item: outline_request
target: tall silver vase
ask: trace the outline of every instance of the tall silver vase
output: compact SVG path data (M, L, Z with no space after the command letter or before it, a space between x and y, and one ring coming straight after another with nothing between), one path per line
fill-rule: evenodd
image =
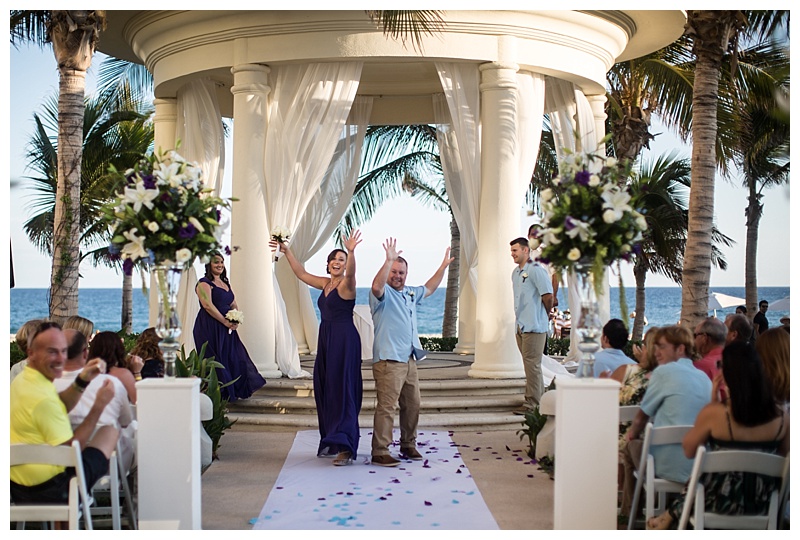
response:
M170 265L158 265L153 268L152 272L155 278L159 307L159 313L156 328L156 333L161 339L159 346L162 352L165 364L164 373L165 378L174 378L176 374L175 360L180 346L178 339L181 334L181 327L177 312L177 300L181 276L184 269L184 264L172 264Z
M581 298L580 302L581 306L580 315L575 330L579 340L577 347L582 354L576 376L580 378L594 378L594 355L600 347L600 339L602 332L602 325L599 313L599 309L595 285L595 279L601 280L603 276L596 276L587 269L582 268L575 272L577 284L577 288Z

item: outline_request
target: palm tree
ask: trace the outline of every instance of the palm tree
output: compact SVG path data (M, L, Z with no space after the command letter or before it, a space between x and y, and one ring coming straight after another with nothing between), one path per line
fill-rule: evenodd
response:
M52 265L49 310L50 318L62 322L69 316L78 314L79 251L81 215L80 198L85 78L98 42L99 34L105 27L105 11L70 11L62 10L40 11L26 11L12 10L10 14L11 44L15 46L21 42L33 42L41 46L51 42L59 71L58 128L59 147L63 150L58 154L58 169L52 236Z
M79 261L87 257L95 264L101 263L119 267L119 262L108 256L106 247L109 240L108 229L99 218L102 214L101 207L118 189L116 177L107 173L111 164L121 171L133 166L153 145L153 127L149 120L152 110L146 108L140 103L130 102L121 110L108 107L108 103L98 99L87 100L84 113L80 195L81 220L79 226L81 252ZM29 144L28 165L36 174L28 177L35 195L30 208L37 213L23 225L26 233L33 244L48 255L52 254L56 200L58 151L56 134L58 130L58 102L54 99L45 103L42 114L34 114L36 130ZM121 328L132 331L132 285L130 273L123 273L123 309Z
M710 277L711 228L714 210L715 154L714 150L719 141L717 111L719 104L722 63L726 53L733 52L731 56L734 62L738 59L737 51L740 35L761 41L769 36L782 24L788 24L788 11L751 11L747 12L732 10L713 11L687 10L686 34L690 40L696 60L692 112L692 185L689 208L689 227L684 261L682 299L681 324L693 327L707 315L708 290Z
M643 234L641 250L632 257L636 284L635 315L631 340L641 340L643 331L646 305L645 286L647 273L660 273L678 284L682 282L683 255L688 224L688 195L691 185L691 174L690 161L673 154L642 163L631 183L632 191L639 195L648 228ZM734 241L714 228L711 235L713 241L711 255L712 264L723 270L727 268L727 263L718 246L730 246Z

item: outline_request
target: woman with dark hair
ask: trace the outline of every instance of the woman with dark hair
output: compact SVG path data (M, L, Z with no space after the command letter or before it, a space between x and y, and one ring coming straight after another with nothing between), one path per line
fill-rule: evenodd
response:
M140 373L143 362L140 357L126 354L122 338L114 332L104 331L96 334L90 342L87 361L98 357L106 362L106 372L120 380L126 389L130 403L135 404L137 399L135 383L137 377Z
M221 388L222 397L231 402L249 397L258 389L265 385L266 381L258 372L237 332L238 324L227 319L226 314L232 309L238 309L221 253L214 253L209 263L205 265L205 276L199 279L195 289L198 296L201 308L197 315L193 330L194 343L198 351L206 343L205 356L212 357L224 367L216 370L220 384L236 381Z
M776 398L779 403L788 405L790 401L790 334L782 327L776 327L767 330L759 336L756 342L756 350L762 361L766 376L772 386Z
M347 251L335 248L328 256L326 269L330 277L316 276L307 272L285 243L272 240L270 246L284 253L293 271L300 280L312 287L322 290L318 302L321 318L316 358L313 373L314 392L320 433L320 440L317 457L334 457L333 465L339 466L352 464L357 455L360 435L358 421L362 400L361 356L361 341L353 321L356 291L354 250L360 242L360 232L356 230L343 243Z
M131 355L136 355L144 359L144 364L141 371L141 378L160 378L164 377L164 365L163 354L158 345L161 340L153 326L144 330L140 335L136 343L131 351Z
M721 371L715 379L711 402L700 411L693 427L682 440L685 456L693 458L699 445L707 445L710 450L746 450L789 455L789 414L777 403L771 386L764 373L761 361L752 345L742 342L733 342L723 349ZM775 486L775 479L749 473L706 474L701 480L705 487L705 509L718 513L735 514L766 513L771 492ZM685 493L676 500L668 511L647 521L647 529L666 529L680 518L685 500ZM718 389L723 382L727 387L729 397L724 401L717 401Z

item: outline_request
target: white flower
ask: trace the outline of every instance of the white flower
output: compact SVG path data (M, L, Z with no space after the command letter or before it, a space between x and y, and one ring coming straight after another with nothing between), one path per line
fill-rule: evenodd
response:
M122 247L121 252L123 255L127 255L134 261L140 258L147 258L149 255L147 251L144 247L145 238L136 236L136 229L130 229L132 230L123 232L123 236L130 241Z
M146 222L146 227L147 225L148 230L154 233L158 231L159 227L158 223L154 222Z
M199 221L194 217L189 216L191 217L188 218L189 223L190 223L194 226L197 231L201 233L205 232L204 228Z
M611 224L617 222L621 217L621 213L618 213L611 209L606 209L603 214L603 219L605 223Z
M595 187L599 185L600 183L600 178L597 174L592 174L589 181L588 185L591 187Z
M566 231L567 237L574 238L579 235L581 241L586 242L592 236L592 232L588 223L579 220L573 219L569 220L572 228Z
M604 188L601 198L605 201L602 208L611 210L614 214L609 214L608 210L603 214L603 218L606 223L613 223L621 219L625 211L633 211L629 204L631 198L629 194L615 186L612 186L608 188Z
M552 199L554 195L552 189L548 188L547 188L540 193L540 199L542 203L546 203Z
M647 229L647 222L644 216L640 214L636 213L638 214L635 219L636 225L639 229L641 231L643 231Z
M231 309L226 313L225 318L230 321L241 325L244 321L244 317L243 312L239 310Z
M556 245L562 242L557 235L563 231L559 228L555 229L549 229L549 228L542 231L542 238L543 242L547 245Z
M521 276L524 283L528 276L527 272L523 272Z
M143 183L137 181L135 188L127 187L124 188L123 201L129 204L132 204L135 212L138 213L141 209L143 205L150 209L154 206L152 201L159 196L159 190L155 189L146 189Z
M617 159L613 157L608 157L605 162L605 165L608 167L613 167L617 165Z
M285 242L289 240L291 235L290 231L286 228L282 226L276 226L271 230L270 234L271 238L279 242Z
M631 251L631 246L627 244L623 244L620 249L621 253L627 253Z
M581 255L580 250L577 248L573 248L567 253L567 258L572 261L576 261L580 259Z
M176 251L175 256L176 262L180 263L184 263L189 261L192 257L192 252L187 248L183 248Z

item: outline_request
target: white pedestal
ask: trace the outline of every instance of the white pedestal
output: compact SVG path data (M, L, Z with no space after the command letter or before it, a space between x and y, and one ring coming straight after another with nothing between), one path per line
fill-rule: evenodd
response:
M201 486L200 417L200 380L196 378L152 379L137 382L138 456L138 475L139 529L201 529Z
M616 530L618 441L618 402L619 383L610 379L565 379L558 379L556 397L555 475L554 498L554 529L559 530L569 529Z

